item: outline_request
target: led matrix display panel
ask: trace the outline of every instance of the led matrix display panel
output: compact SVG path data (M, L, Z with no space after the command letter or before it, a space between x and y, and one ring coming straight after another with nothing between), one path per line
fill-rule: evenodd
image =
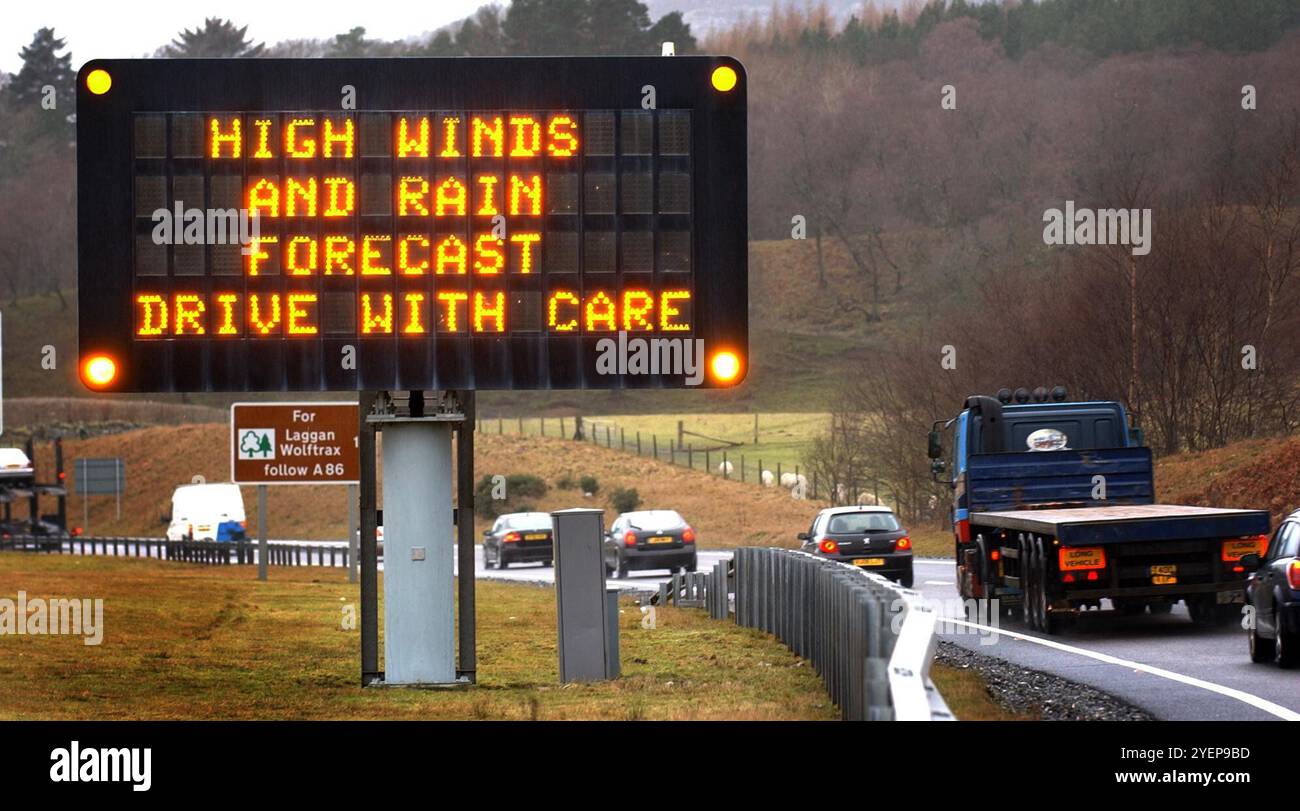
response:
M747 347L745 88L739 63L718 57L622 58L323 60L109 60L90 63L81 71L78 104L80 345L84 378L103 391L179 391L678 387L736 383L690 369L722 351L743 360ZM628 368L626 352L644 338L656 363ZM615 369L599 360L612 339L624 358ZM99 380L85 370L91 361L112 366Z

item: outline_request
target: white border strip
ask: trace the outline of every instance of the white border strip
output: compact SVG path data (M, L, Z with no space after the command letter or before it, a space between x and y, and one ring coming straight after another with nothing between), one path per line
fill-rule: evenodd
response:
M930 607L912 598L912 593L894 588L906 604L906 614L890 658L888 678L895 720L906 721L956 720L931 681L929 673L937 643L936 615Z
M1134 670L1205 690L1237 700L1284 720L1300 721L1300 713L1244 691L1195 678L1142 663L1065 644L1060 642L953 618L944 618L944 622L1001 635L1041 645L1053 649L1086 657L1105 663Z

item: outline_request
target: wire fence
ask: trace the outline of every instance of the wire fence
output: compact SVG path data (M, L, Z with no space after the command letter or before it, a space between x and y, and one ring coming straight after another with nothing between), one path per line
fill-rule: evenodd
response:
M852 500L874 504L880 502L880 483L851 487L840 486L837 494L813 472L778 460L765 464L761 454L738 451L742 444L714 439L710 444L647 432L627 429L609 421L597 421L580 417L499 417L479 419L476 427L480 434L539 436L579 441L715 475L725 479L758 486L779 487L790 492L796 498L847 503Z

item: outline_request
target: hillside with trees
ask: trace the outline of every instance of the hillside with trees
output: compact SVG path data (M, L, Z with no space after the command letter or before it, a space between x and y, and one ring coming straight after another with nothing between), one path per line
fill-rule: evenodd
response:
M838 411L872 467L924 501L928 477L918 447L931 419L952 413L966 394L1011 385L1065 384L1077 395L1125 399L1160 452L1205 448L1295 429L1298 363L1294 345L1300 163L1300 3L1295 0L1044 0L1040 2L904 4L900 11L867 2L846 19L821 7L780 7L704 37L674 12L654 17L636 0L516 0L504 6L486 6L463 21L400 41L372 40L360 24L323 41L278 37L240 21L206 18L158 46L158 58L590 53L657 54L659 41L674 40L679 52L731 52L747 63L750 103L751 375L739 390L694 398L638 393L484 397L486 409L588 408L606 413L671 409L797 408ZM75 186L70 99L75 45L42 28L23 52L23 68L0 88L0 293L8 335L38 336L71 351L75 314ZM1043 214L1070 201L1080 208L1152 210L1151 252L1137 257L1123 245L1051 246L1043 242ZM6 395L74 393L70 369L56 389L34 374ZM5 378L36 362L29 346L6 342ZM45 86L56 87L57 109L41 106ZM956 367L940 366L950 346Z

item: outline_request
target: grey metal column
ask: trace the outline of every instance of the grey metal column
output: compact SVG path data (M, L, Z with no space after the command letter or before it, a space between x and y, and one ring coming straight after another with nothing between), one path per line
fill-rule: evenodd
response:
M347 527L347 555L348 583L356 583L359 564L358 555L359 547L358 505L358 490L357 485L347 485L348 514Z
M606 668L605 677L609 679L617 679L621 674L621 667L619 649L619 626L618 619L619 613L618 602L620 593L617 587L607 587L606 592Z
M361 682L363 687L381 677L378 661L378 586L376 524L377 492L376 472L376 434L374 426L367 421L367 416L372 409L376 396L374 392L362 392L359 396L360 485L359 490L360 536L359 540L361 645Z
M459 575L457 581L458 616L458 676L472 682L476 681L476 607L474 469L475 394L472 390L457 393L465 416L457 428L456 444L457 467L457 546Z
M266 515L267 511L267 485L257 485L258 540L259 544L258 549L258 579L266 582L268 575L268 539Z
M576 508L552 512L554 544L559 665L561 682L602 680L608 678L611 671L617 672L617 665L611 662L608 609L606 596L602 538L603 534L603 510Z
M451 424L447 422L391 422L383 428L382 468L384 503L385 570L384 583L385 609L385 684L446 684L455 682L454 637L452 475Z

